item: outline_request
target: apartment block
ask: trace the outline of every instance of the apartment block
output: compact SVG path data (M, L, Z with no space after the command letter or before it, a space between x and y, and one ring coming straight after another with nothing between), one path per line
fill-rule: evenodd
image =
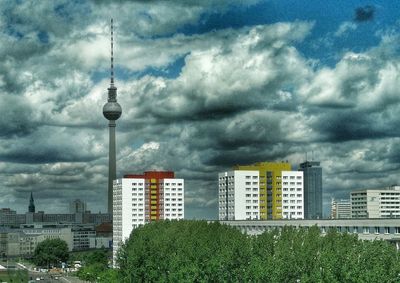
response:
M282 219L282 171L291 171L292 169L291 164L287 162L260 162L250 165L238 165L234 167L234 170L254 170L259 172L259 197L260 215L260 219L264 220L269 219Z
M113 251L114 265L117 250L120 244L129 237L133 229L152 221L163 220L184 219L184 180L175 178L174 172L168 171L149 171L142 174L129 174L120 179L115 180L113 184Z
M351 212L352 218L400 218L400 186L395 185L386 188L376 189L372 189L360 190L351 192Z
M224 172L218 174L219 186L219 220L240 220L259 219L259 171L239 170L230 171Z
M304 197L303 176L303 172L299 171L282 171L282 213L283 219L304 219ZM281 200L277 200L277 204L279 204Z

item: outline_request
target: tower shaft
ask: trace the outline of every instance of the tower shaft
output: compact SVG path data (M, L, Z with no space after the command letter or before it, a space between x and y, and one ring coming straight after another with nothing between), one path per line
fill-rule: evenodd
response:
M113 182L116 178L116 151L115 134L115 130L116 124L114 120L110 120L109 123L109 168L108 189L108 213L111 214L113 213Z

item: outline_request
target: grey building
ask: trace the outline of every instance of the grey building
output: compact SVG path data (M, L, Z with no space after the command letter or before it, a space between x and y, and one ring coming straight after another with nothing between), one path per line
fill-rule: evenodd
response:
M307 161L300 164L299 171L303 171L304 183L304 219L322 219L323 215L322 202L322 169L319 162L315 161Z
M69 212L70 214L79 213L85 213L86 209L87 210L86 206L86 202L83 201L79 199L74 199L76 200L71 201L69 207Z

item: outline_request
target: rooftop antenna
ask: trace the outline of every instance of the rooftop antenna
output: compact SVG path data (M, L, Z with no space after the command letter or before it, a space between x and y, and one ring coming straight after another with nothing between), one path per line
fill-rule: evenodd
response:
M310 161L314 161L314 151L312 149L312 160Z
M111 18L111 70L110 68L111 72L111 85L115 84L114 83L114 66L113 62L114 64L113 47L113 18Z

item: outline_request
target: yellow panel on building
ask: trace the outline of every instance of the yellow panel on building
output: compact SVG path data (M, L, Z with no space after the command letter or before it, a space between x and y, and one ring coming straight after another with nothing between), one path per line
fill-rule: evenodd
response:
M261 162L250 165L238 165L234 167L234 170L258 170L260 178L259 181L260 190L259 194L260 220L272 219L282 219L282 181L281 183L282 175L281 171L291 171L291 164L287 162Z

